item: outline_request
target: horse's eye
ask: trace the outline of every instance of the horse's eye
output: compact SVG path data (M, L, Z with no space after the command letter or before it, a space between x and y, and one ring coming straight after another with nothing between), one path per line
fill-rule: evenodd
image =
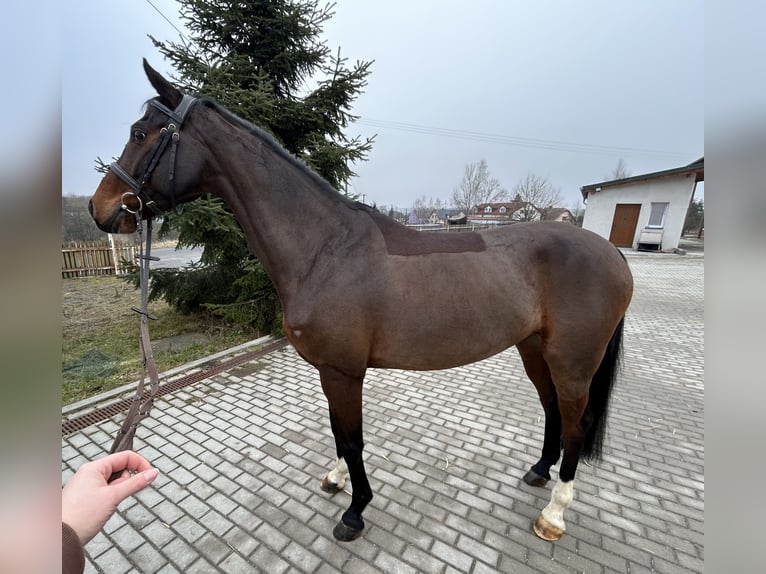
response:
M143 141L146 137L146 135L143 131L139 130L135 130L133 134L133 138L135 142L139 143Z

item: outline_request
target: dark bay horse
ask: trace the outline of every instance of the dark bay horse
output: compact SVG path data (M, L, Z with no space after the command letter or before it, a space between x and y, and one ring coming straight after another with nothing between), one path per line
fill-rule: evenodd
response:
M566 529L562 515L572 500L575 471L581 456L599 458L608 402L620 350L624 316L632 295L632 277L623 255L603 238L574 226L556 222L536 222L471 233L427 234L406 228L374 210L345 198L262 130L227 111L212 100L183 94L143 61L147 76L159 95L148 103L144 116L131 127L130 138L122 154L103 179L90 202L91 214L102 231L132 233L140 217L148 218L208 193L220 196L233 211L253 250L273 281L282 303L284 333L297 352L317 369L328 403L338 462L321 483L325 491L338 492L351 477L352 502L333 531L338 540L353 540L363 531L362 512L373 497L363 464L362 387L367 367L425 370L443 369L478 361L516 345L545 412L545 431L541 457L522 478L529 484L543 487L550 479L550 469L564 454L550 500L533 526L540 537L556 541Z

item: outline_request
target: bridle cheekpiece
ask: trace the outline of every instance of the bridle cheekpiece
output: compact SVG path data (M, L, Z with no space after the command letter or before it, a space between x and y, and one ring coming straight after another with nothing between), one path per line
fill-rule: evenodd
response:
M160 130L160 136L146 164L143 175L137 180L115 162L110 165L110 170L132 189L122 194L121 201L121 209L135 215L139 220L144 206L152 210L155 216L161 217L167 213L157 206L154 200L147 196L144 189L166 148L170 145L170 152L168 178L171 209L176 209L175 184L174 178L176 153L182 125L190 109L196 98L185 94L176 109L172 110L156 100L151 100L147 103L154 107L169 117L168 125ZM137 209L131 209L124 200L131 195L138 201Z

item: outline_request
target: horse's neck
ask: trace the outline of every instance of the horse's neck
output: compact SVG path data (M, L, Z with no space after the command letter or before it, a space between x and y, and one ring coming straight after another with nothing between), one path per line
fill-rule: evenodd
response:
M308 275L323 249L329 244L337 244L347 233L350 227L360 221L359 214L348 208L332 196L333 191L322 189L321 184L299 166L275 150L255 134L245 129L227 124L225 129L236 129L238 137L229 139L234 149L217 155L219 173L215 191L233 211L248 240L251 248L261 262L282 296L295 287L297 282Z

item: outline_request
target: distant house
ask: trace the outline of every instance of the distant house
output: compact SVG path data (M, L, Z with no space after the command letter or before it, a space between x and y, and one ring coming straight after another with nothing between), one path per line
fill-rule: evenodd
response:
M439 209L431 212L431 213L427 219L427 223L434 225L440 224L444 225L448 224L450 219L458 218L464 215L459 210L453 209Z
M571 212L565 208L549 208L545 210L542 219L546 221L558 221L563 222L574 223L575 219Z
M532 203L521 201L515 202L507 202L485 203L477 205L467 217L469 223L487 223L492 224L511 223L523 221L539 221L542 217L541 212Z
M455 224L449 220L463 214L459 210L451 209L440 209L433 210L426 216L427 212L421 211L419 214L415 211L410 212L406 220L406 224L413 227L417 227L423 229L433 229L450 224Z
M687 165L662 171L586 185L580 188L586 207L582 226L606 238L618 247L671 251L678 246L687 212L698 181L704 181L704 157Z

